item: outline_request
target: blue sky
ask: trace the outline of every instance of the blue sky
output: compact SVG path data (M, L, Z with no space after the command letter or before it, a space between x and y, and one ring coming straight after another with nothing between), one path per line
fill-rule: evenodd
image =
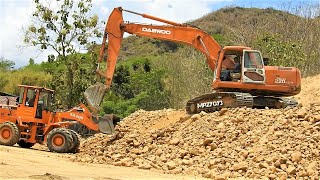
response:
M211 12L227 6L235 6L252 7L265 8L272 7L278 9L284 9L290 6L294 6L309 3L316 3L320 4L320 0L295 1L293 0L93 0L93 5L92 14L98 14L101 20L106 20L114 7L121 6L126 9L138 12L150 14L159 17L178 22L183 22L195 19L203 16ZM0 56L13 61L16 63L16 67L21 67L28 64L28 59L33 58L38 63L46 59L48 54L54 52L49 50L42 52L35 47L21 48L23 41L23 37L22 28L26 28L30 23L31 14L34 9L32 0L0 0L0 32ZM141 18L137 16L125 14L124 19L134 22L142 22L149 23L150 21Z

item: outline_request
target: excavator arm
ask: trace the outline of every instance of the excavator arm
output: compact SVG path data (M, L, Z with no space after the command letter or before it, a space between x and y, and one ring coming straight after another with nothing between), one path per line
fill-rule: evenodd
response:
M109 18L105 29L105 33L100 54L99 62L102 62L105 52L105 45L108 36L108 44L107 71L104 73L97 69L98 74L106 78L106 87L109 88L111 84L114 73L115 67L120 50L122 40L124 32L136 35L141 36L181 43L189 45L193 47L201 52L205 55L207 59L206 61L211 70L214 71L216 62L218 58L219 51L221 50L221 46L208 34L200 29L189 25L177 23L155 17L146 14L142 14L131 11L125 10L120 7L114 9ZM168 24L166 25L148 25L133 23L124 23L122 13L124 11L138 15L150 19L160 22Z
M190 25L177 23L149 15L122 9L123 8L119 7L114 9L110 15L106 25L98 63L97 73L106 79L106 84L97 84L88 88L85 93L85 97L89 105L89 108L95 113L97 113L105 91L110 88L114 74L115 69L120 50L124 32L136 35L175 42L186 44L191 46L203 53L206 57L206 61L211 70L214 71L221 47L210 35L198 28ZM149 25L134 23L124 22L123 17L123 11L134 14L163 23L166 25ZM105 72L100 71L100 63L104 60L105 50L107 40L108 40L107 57L106 63L107 67Z

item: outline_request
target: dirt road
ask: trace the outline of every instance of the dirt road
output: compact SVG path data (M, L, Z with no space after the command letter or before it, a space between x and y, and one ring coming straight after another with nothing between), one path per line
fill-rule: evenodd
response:
M120 167L98 164L86 164L69 161L66 155L47 152L42 146L35 146L34 149L24 149L17 147L0 146L0 179L46 179L50 180L69 179L108 179L112 180L117 179L167 179L202 179L197 177L173 175L163 174L160 172L127 167Z

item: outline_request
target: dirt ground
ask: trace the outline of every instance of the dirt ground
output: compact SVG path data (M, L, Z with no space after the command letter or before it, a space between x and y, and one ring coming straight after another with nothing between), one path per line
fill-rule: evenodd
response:
M181 179L185 180L190 179L203 179L198 177L173 175L164 174L160 172L127 167L119 167L115 166L90 163L91 164L79 163L70 161L64 156L69 156L48 152L43 146L36 146L32 149L26 149L15 147L0 146L0 179L28 179L37 180L41 179L48 180L73 179L90 179L94 180L105 179L115 180L126 179L154 179L158 180L163 179Z

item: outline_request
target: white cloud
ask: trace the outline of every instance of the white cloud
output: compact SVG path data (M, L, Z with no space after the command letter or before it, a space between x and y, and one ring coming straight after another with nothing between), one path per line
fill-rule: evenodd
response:
M20 48L23 44L23 36L22 27L26 27L30 21L31 14L33 10L32 1L7 0L2 0L0 3L0 14L2 18L0 20L1 33L0 34L0 56L10 60L15 61L16 67L20 67L28 64L28 60L33 57L37 63L47 58L47 53L42 53L34 47L24 48Z

